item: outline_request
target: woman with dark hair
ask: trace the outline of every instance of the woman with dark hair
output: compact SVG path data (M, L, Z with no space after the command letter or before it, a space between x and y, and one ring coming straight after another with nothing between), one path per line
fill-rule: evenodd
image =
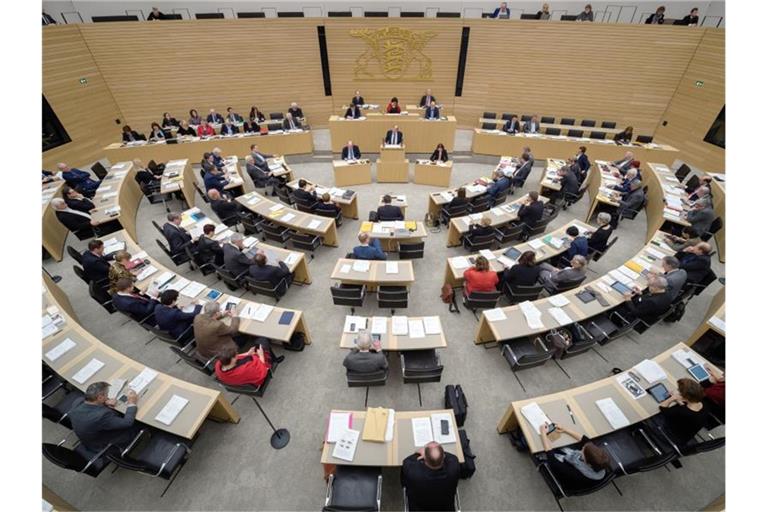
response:
M137 132L131 129L130 125L124 125L122 129L122 138L123 142L132 142L140 140L143 140L143 137Z
M541 271L540 267L536 262L536 255L534 251L529 250L522 253L519 257L516 264L510 268L505 270L503 274L502 281L512 286L531 286L535 284Z
M655 13L650 15L646 20L644 24L663 24L664 22L665 6L661 6L657 8Z
M455 197L445 206L449 209L454 208L458 206L467 204L471 201L466 198L466 190L464 187L460 187L456 192Z
M429 159L433 162L437 161L444 162L448 161L448 154L444 146L445 145L439 142L436 148Z
M259 123L265 121L265 117L263 113L261 113L257 106L252 106L249 115L249 119L251 123Z
M196 109L192 109L188 112L190 117L188 121L188 124L197 126L201 124L203 119L200 117Z
M398 102L398 98L397 97L393 97L388 104L386 108L386 112L389 113L397 113L397 114L401 113L401 109Z
M165 134L163 130L159 124L154 121L151 125L150 136L150 140L154 140L157 141L165 139Z
M699 18L698 14L700 10L697 8L693 8L688 15L685 16L680 22L681 25L694 26L698 25Z
M702 386L697 382L689 378L682 378L677 380L677 390L667 399L658 405L666 426L670 429L669 433L679 445L685 445L708 423L709 415L703 403L705 392Z
M484 292L488 292L495 291L498 281L498 277L497 273L490 270L490 265L487 259L483 256L477 256L475 260L475 266L466 270L463 275L464 279L464 292L465 296L469 296L473 291Z
M179 127L179 123L176 119L171 116L169 112L165 112L163 115L162 124L163 128Z
M560 425L555 425L555 432L567 435L578 441L576 448L563 447L553 451L548 435L548 424L542 424L539 429L542 445L546 454L548 464L560 484L566 489L579 489L593 484L604 479L610 467L610 458L608 452L591 442L587 436L583 436L576 432Z
M631 142L633 134L633 127L628 125L622 132L618 133L614 136L614 142L626 144Z

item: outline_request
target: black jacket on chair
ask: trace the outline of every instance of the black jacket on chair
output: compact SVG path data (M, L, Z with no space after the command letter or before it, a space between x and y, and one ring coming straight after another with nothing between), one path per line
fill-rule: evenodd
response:
M203 262L213 262L218 265L223 265L223 251L221 246L217 241L207 237L208 236L200 236L196 247L198 259Z
M237 216L239 211L239 204L233 201L222 199L211 200L211 207L221 221Z
M74 431L78 438L89 451L98 452L111 443L125 448L133 439L139 431L134 423L137 408L135 405L127 407L124 415L120 415L117 411L103 405L91 404L83 402L69 412L68 416L72 424Z
M400 221L405 220L401 209L399 207L389 204L391 205L383 205L378 208L377 211L378 218L381 220L396 220Z
M274 287L285 277L289 276L291 273L289 269L284 262L280 261L278 265L265 265L261 267L257 265L251 265L249 271L249 275L254 279L258 281L267 281Z
M237 276L248 270L254 262L249 258L235 246L230 243L226 243L223 247L223 252L224 266L232 275Z
M192 240L191 235L181 228L171 223L166 223L162 229L164 235L169 244L170 250L173 255L181 253L185 245L189 244Z
M418 460L419 454L414 454L404 459L401 471L401 483L405 487L410 511L451 511L455 510L454 498L459 478L459 462L457 457L450 453L445 453L443 467L436 470L427 467L423 460Z
M595 230L589 238L588 241L588 245L590 249L596 250L601 252L605 251L608 241L608 240L612 233L613 229L610 225L606 225Z

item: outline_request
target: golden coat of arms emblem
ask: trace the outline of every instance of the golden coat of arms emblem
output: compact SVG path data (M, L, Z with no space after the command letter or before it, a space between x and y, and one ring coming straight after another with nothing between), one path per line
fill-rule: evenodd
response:
M432 60L422 52L428 42L436 36L435 32L410 30L394 27L388 27L379 29L356 29L349 31L352 37L359 38L366 42L368 46L367 50L356 59L354 66L354 80L412 80L423 81L432 80Z

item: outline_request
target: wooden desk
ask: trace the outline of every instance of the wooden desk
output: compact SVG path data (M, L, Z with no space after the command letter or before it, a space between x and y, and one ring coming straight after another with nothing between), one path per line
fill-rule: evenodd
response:
M354 411L334 410L330 412L352 412L352 429L361 432L352 463L332 456L333 444L325 441L327 432L328 421L321 422L325 429L323 435L324 440L321 461L324 464L363 466L383 466L394 467L401 466L404 459L416 452L417 448L414 443L411 419L424 417L429 418L432 413L449 413L452 421L451 431L456 433L456 438L458 442L457 426L452 410L439 410L405 411L395 412L393 435L392 441L383 443L363 440L362 435L366 415L366 411ZM464 462L464 457L460 442L442 444L444 450L457 456L460 462Z
M692 334L686 342L687 346L693 346L709 331L713 331L721 336L726 337L725 324L726 317L725 298L725 287L722 287L713 298L707 311L704 317L705 319L702 323Z
M354 120L346 120L342 116L332 115L329 119L329 127L331 134L331 147L335 149L342 148L350 139L365 153L373 153L377 151L388 130L397 125L404 135L404 141L408 146L408 151L416 153L431 153L439 143L443 143L447 151L453 151L456 127L456 117L448 116L443 120L425 120L423 110L411 111L407 114L382 114L374 112L367 112L365 118Z
M398 244L403 243L414 243L422 241L428 236L423 222L419 221L399 221L367 222L362 223L359 233L367 232L371 238L380 240L383 250L389 252L393 252L398 250Z
M199 162L204 152L211 152L214 148L219 147L223 154L249 154L251 144L257 144L262 153L287 155L312 153L314 149L313 145L312 132L308 130L300 133L279 133L271 132L267 135L251 134L240 134L230 137L217 136L205 139L201 139L197 137L185 137L179 138L179 144L169 144L165 142L134 145L125 145L121 143L114 143L104 148L105 155L110 161L131 160L139 158L145 161L153 160L160 162L176 159L188 159L193 162Z
M337 160L333 161L334 182L337 187L342 187L372 183L371 163L369 159L362 159L353 161Z
M397 351L420 350L443 348L447 347L447 343L442 325L440 334L427 334L422 338L412 338L410 334L402 335L394 335L392 331L392 317L378 317L386 321L386 332L380 335L381 347L382 351ZM358 335L357 333L352 333L342 332L339 348L347 349L351 349L356 347L355 341ZM367 329L371 334L379 334L372 331L373 319L377 317L366 317ZM418 317L412 316L407 318L409 321L414 320L423 320L424 317ZM439 315L434 317L440 323Z
M725 263L726 241L725 230L726 220L725 215L726 211L725 194L725 175L721 173L706 173L713 177L711 184L711 193L713 200L713 205L716 217L720 217L724 226L714 235L718 250L718 256L721 263Z
M304 233L321 236L323 240L323 245L337 247L337 237L335 221L333 218L319 216L298 211L291 208L281 203L275 202L255 192L251 192L235 199L249 210L270 221ZM292 217L286 217L289 213Z
M566 125L554 123L540 123L540 129L543 134L548 128L567 132L570 130L580 130L585 133L589 132L606 133L606 138L612 138L607 135L614 135L623 131L622 129L616 128L607 128L596 126L593 127L577 125ZM481 124L494 123L498 129L503 129L503 127L507 121L502 119L493 119L479 118L478 121ZM521 129L524 123L520 121Z
M137 170L132 162L120 162L112 166L98 188L92 200L96 209L90 216L97 226L116 221L129 233L132 238L136 239L136 217L139 204L144 196L135 178ZM117 208L117 214L109 214Z
M647 223L647 237L651 236L667 222L683 227L691 225L686 219L689 206L682 201L688 199L684 188L679 182L671 169L664 164L645 162L643 166L643 182L649 188L646 195L647 201L646 209ZM679 209L674 203L681 203Z
M99 381L110 381L119 377L129 382L146 367L142 364L129 358L102 342L78 324L77 320L67 313L68 307L59 303L56 297L67 297L49 277L43 273L43 282L47 292L43 294L43 316L54 308L64 321L58 331L42 339L43 361L72 386L84 392L90 384ZM218 391L186 382L166 374L158 372L157 376L148 385L138 401L137 420L152 427L192 440L206 418L235 423L239 422L240 417L223 395ZM170 425L159 422L155 417L175 394L189 401ZM81 383L72 378L94 358L105 364L88 379ZM46 354L68 338L76 345L53 361ZM118 402L116 410L124 412L126 407Z
M595 160L590 170L591 177L588 177L587 191L590 198L590 206L585 221L589 222L597 210L598 206L603 205L607 206L613 210L617 210L620 205L621 193L611 188L621 183L621 179L612 175L613 171L619 171L611 162L602 160ZM615 211L612 215L616 215Z
M288 309L275 306L263 322L248 318L241 317L239 332L253 336L261 336L278 341L289 341L294 332L304 332L307 344L311 343L311 337L301 311ZM160 262L150 256L133 240L124 231L111 234L108 238L113 238L125 242L126 248L133 258L149 259L151 265L157 268L156 272L141 280L134 283L137 288L142 291L147 291L157 278L166 272L174 276L167 286L181 285L187 280L176 272L163 266ZM254 308L261 305L261 303L234 296L223 292L216 302L223 305L227 302L238 302L235 312L238 316L243 313L246 307L250 306ZM203 304L210 301L207 297L208 293L215 288L205 286L194 298L183 294L183 287L177 300L180 308L194 303ZM282 314L288 311L293 312L293 317L288 325L279 325L279 319Z
M464 187L467 199L476 197L485 193L488 184L492 182L492 177L481 177L455 188L437 192L431 192L428 197L428 211L436 219L439 215L440 211L444 205L448 204L457 194L457 189Z
M561 190L561 186L557 178L557 171L567 163L565 160L549 158L547 158L547 164L542 174L539 192L540 195L546 195L551 191L558 192Z
M434 186L447 187L450 185L451 173L452 173L453 161L441 162L432 162L428 160L417 160L414 169L414 183Z
M573 220L569 223L537 238L512 246L521 253L528 251L534 251L537 264L538 263L551 259L567 251L569 245L563 242L567 228L575 225L581 233L594 231L594 227L577 220ZM456 288L462 286L464 281L463 272L472 266L470 258L475 258L481 254L476 253L469 256L458 256L446 258L446 263L444 283ZM495 258L489 259L490 270L496 272L502 272L508 267L499 260L510 247L506 247L491 252Z
M679 151L671 146L653 143L645 144L632 143L627 145L618 145L611 140L602 140L561 136L550 136L539 134L522 134L510 135L500 131L490 131L476 128L473 138L472 151L476 154L498 155L521 154L523 146L529 146L534 155L547 155L552 158L565 159L572 157L577 153L579 146L585 146L590 160L615 160L620 158L630 149L638 160L660 162L670 165L679 157Z
M65 183L63 180L56 180L42 185L42 247L57 261L62 261L64 253L64 248L69 231L58 219L53 208L50 204L52 199L58 197L62 196L61 191Z
M379 285L390 286L409 286L416 281L411 260L386 261L372 260L362 260L339 258L331 275L331 279L337 280L344 284L366 285L369 290L375 290ZM392 264L397 263L398 272L390 274L386 272L386 263ZM367 264L367 269L358 271L354 266L355 262L359 262L358 265Z
M483 212L452 218L449 224L447 247L451 247L461 245L461 236L465 233L469 231L469 225L473 222L479 222L481 218L486 217L490 218L492 227L502 225L518 219L517 212L522 203L527 200L527 194L513 201L508 202L502 205ZM540 200L546 204L548 202L548 198L540 196Z
M648 393L636 400L619 384L617 379L626 377L628 372L623 372L617 376L613 376L582 386L543 396L510 402L497 426L498 433L506 433L519 427L523 434L532 453L542 452L543 448L538 430L533 428L520 410L527 405L537 403L552 422L562 424L575 431L593 438L610 433L615 430L605 418L595 402L602 399L611 398L632 424L645 420L659 413L658 403ZM660 381L670 390L677 389L676 380L691 375L672 355L679 350L689 352L688 346L678 343L652 359L662 367L667 377ZM569 436L554 433L549 436L553 449L579 442ZM652 384L643 379L639 372L633 371L640 379L639 384L645 389ZM694 360L705 361L700 355L693 355ZM573 421L569 413L568 406L573 414Z
M194 206L195 202L195 191L194 184L196 181L190 164L188 159L180 159L166 162L166 166L162 175L160 191L163 193L168 193L181 192L188 207Z
M399 207L402 213L404 218L406 217L406 212L408 205L407 196L402 194L389 194L391 198L391 205ZM383 199L384 195L381 195L379 200L378 207L384 206Z
M485 310L482 315L475 334L475 343L480 344L496 341L539 335L561 326L547 310L553 307L549 297L531 302L540 311L542 327L530 327L519 305L515 305L499 308L505 315L506 319L489 322ZM612 309L625 301L623 295L609 286L617 280L609 274L616 272L632 271L624 264L600 278L582 285L574 289L562 293L558 296L566 299L570 302L562 308L573 322L580 322ZM650 243L641 249L630 261L656 269L661 269L661 257L675 253L664 244L660 246L652 242L661 242L664 232L658 232ZM588 287L601 294L609 305L603 306L595 299L585 305L576 295ZM647 279L639 274L631 281L641 289L646 289ZM653 252L664 256L653 256Z
M383 161L377 158L376 165L376 179L377 183L404 183L408 182L409 172L409 164L408 160L396 161Z
M343 217L357 220L359 217L357 196L357 192L349 190L345 190L335 187L328 188L306 180L309 184L314 186L319 200L324 193L329 193L332 202L341 208L341 212ZM287 186L294 190L298 189L298 184L299 180L294 180L287 183ZM347 198L343 197L345 192L352 192L351 197Z

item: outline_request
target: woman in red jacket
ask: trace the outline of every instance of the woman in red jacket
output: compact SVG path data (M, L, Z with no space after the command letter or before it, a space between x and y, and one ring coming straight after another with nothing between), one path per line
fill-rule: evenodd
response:
M393 97L388 104L386 108L386 112L392 114L390 113L394 113L398 114L401 113L401 109L398 102L398 98L397 97Z
M496 272L490 270L490 266L488 260L483 256L477 256L475 262L475 266L466 270L463 275L464 279L464 293L466 297L474 291L483 292L488 292L495 291L498 280L498 276Z
M203 120L197 129L197 133L199 137L215 136L215 132L213 128L206 122L208 121Z
M273 355L268 345L265 353L264 344L259 344L258 348L254 347L244 354L238 354L235 347L227 347L219 353L215 366L215 373L217 378L221 383L229 385L248 385L259 386L264 382L272 365ZM283 360L283 355L274 359L276 364Z

